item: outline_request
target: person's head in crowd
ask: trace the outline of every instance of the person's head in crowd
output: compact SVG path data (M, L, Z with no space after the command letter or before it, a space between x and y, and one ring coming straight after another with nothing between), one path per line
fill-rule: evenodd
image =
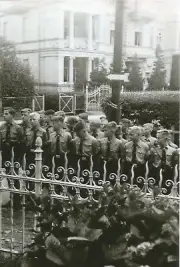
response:
M123 127L124 128L129 128L131 123L132 122L128 119L126 118L122 118L124 119L121 119L121 123Z
M55 112L55 116L59 116L63 117L64 120L66 116L66 115L64 111L62 110Z
M173 132L172 130L169 130L169 141L173 142L173 137L174 139Z
M58 132L63 130L64 128L64 118L63 117L59 115L55 115L52 120L53 121L53 125L54 131Z
M68 130L69 129L71 131L72 131L74 130L74 126L77 124L78 120L79 119L75 116L71 116L67 117L67 118L65 123Z
M129 130L129 140L133 142L138 142L140 140L142 132L141 133L141 128L138 126L132 126L134 127L130 127Z
M98 122L91 121L90 124L90 130L91 132L95 132L99 130L100 130L100 123Z
M46 111L45 112L45 123L46 121L47 125L49 125L53 122L52 121L55 114L55 111L51 109Z
M118 125L117 128L115 135L116 135L116 138L121 139L122 137L122 125Z
M101 116L100 119L100 127L101 131L104 131L104 128L105 126L108 122L107 118L105 116Z
M105 137L109 138L113 138L111 137L115 136L117 129L117 123L113 121L112 122L108 122L105 126L104 131Z
M74 131L76 134L76 136L82 139L86 137L87 134L86 125L84 121L80 120L81 121L78 121L74 127Z
M169 131L166 129L161 129L163 130L158 130L157 133L157 141L159 145L163 148L167 146L169 142Z
M21 110L22 121L24 124L28 124L30 120L30 113L32 112L31 109L27 108L25 108Z
M45 112L46 111L42 110L38 112L40 116L40 125L43 126L44 126L45 122Z
M31 127L34 129L36 129L40 127L40 114L36 112L31 112L33 113L29 113L31 114L29 115Z
M15 110L11 107L6 107L5 109L4 107L3 118L4 116L4 121L8 123L12 123L13 120L15 115Z
M153 132L153 124L151 123L146 123L143 125L143 129L144 133L143 133L145 137L150 137L151 135L152 130Z
M82 113L78 115L79 119L85 122L86 123L90 122L88 120L88 114L86 113Z

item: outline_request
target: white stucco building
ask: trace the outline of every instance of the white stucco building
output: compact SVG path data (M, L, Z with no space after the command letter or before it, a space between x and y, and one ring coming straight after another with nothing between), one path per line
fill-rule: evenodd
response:
M58 0L41 0L26 0L19 2L14 1L12 5L8 5L1 9L0 24L0 35L5 36L6 39L14 42L16 46L17 52L24 62L29 64L40 87L44 91L51 89L65 82L73 83L80 75L81 80L86 81L90 79L90 74L98 60L104 59L107 67L112 63L113 57L114 30L115 26L114 5L112 0ZM171 54L168 34L173 35L170 39L174 40L174 24L168 24L168 26L157 19L155 12L150 13L150 9L147 4L149 0L147 0L145 6L139 5L137 0L129 0L126 5L124 21L124 42L123 51L124 59L130 62L133 57L136 53L139 59L144 77L147 77L151 71L155 55L155 50L157 43L161 43L166 51L166 63L170 69L170 62ZM167 39L167 44L162 43ZM179 46L179 40L176 45Z

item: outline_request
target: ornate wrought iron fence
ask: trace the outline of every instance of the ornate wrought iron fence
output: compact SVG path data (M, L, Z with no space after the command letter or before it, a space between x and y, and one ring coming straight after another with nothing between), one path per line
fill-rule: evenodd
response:
M80 161L78 161L77 170L68 167L68 158L66 153L65 156L65 165L56 168L54 158L52 161L52 166L51 170L48 166L42 166L42 150L41 148L42 142L39 136L36 141L37 147L35 151L35 163L30 165L27 170L25 155L24 157L22 167L18 162L14 162L14 154L12 150L12 161L5 163L5 168L2 168L2 162L1 151L0 154L0 251L14 253L23 252L26 244L29 240L27 239L28 235L31 239L32 234L26 226L26 219L31 220L29 227L32 228L32 224L36 230L36 218L34 214L29 214L25 207L26 199L30 192L27 185L30 183L35 185L30 194L40 195L42 191L42 184L49 184L51 197L54 199L67 199L69 195L69 190L74 190L72 194L76 195L79 199L87 198L93 201L98 201L98 192L102 190L105 183L110 184L110 180L115 182L112 184L121 184L127 182L128 178L125 174L121 174L121 163L119 159L117 173L111 173L107 180L106 160L104 163L104 171L102 175L97 171L93 171L93 161L91 157L90 162L90 169L81 171ZM144 177L139 177L135 179L134 171L135 165L132 165L130 182L126 183L128 187L138 187L137 183L141 185L141 189L148 197L152 197L152 185L156 183L154 177L149 177L149 171L148 164L146 164L146 171ZM178 166L176 165L174 169L174 177L166 181L166 186L171 190L168 190L169 194L167 196L167 189L162 186L163 179L162 172L162 168L160 171L160 177L159 186L161 189L159 196L162 197L166 196L175 200L179 200L179 191ZM14 202L17 195L21 196L22 207L20 213L14 210ZM4 212L8 210L9 214L8 224L4 230L4 221L7 221L7 211L5 218ZM7 198L7 202L9 202L9 208L3 208L4 198ZM9 243L9 247L5 242L5 235L8 231L9 235L8 237ZM16 229L20 222L22 223L21 229ZM56 189L57 187L60 188L57 194Z

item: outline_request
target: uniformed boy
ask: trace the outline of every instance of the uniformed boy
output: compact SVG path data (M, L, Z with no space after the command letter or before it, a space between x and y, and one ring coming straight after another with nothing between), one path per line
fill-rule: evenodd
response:
M90 127L88 118L88 114L86 113L80 113L78 116L80 120L82 120L86 126L87 131L89 132L90 131Z
M123 135L122 134L123 139L129 140L128 139L128 133L131 121L129 119L125 118L123 118L120 123L121 123L122 127L122 131Z
M12 155L12 148L14 148L14 162L20 162L20 145L23 137L21 128L14 120L15 111L13 108L9 107L8 107L4 109L4 115L3 113L4 121L5 121L0 127L1 143L2 157L3 165L2 163L3 166L6 161L10 161L11 163Z
M38 112L40 116L40 121L39 119L40 125L43 129L44 127L45 129L45 111L43 110L41 110Z
M101 166L101 174L104 175L103 169L104 165L104 161L108 162L107 163L106 166L107 176L106 178L109 182L110 178L109 176L111 173L115 173L116 174L118 170L118 162L120 158L122 162L124 152L124 148L122 142L118 139L116 137L117 126L116 122L110 122L106 124L104 130L105 137L104 138L99 140L100 146ZM112 181L113 185L115 182L116 181Z
M50 136L54 131L53 122L53 118L55 114L55 111L51 109L46 111L45 112L45 117L46 131L48 139L49 140L50 140Z
M56 168L56 169L60 166L64 167L65 162L65 158L64 156L66 152L69 153L70 149L71 142L72 138L70 133L64 130L64 118L61 116L54 116L53 119L53 125L54 131L51 135L50 137L51 151L51 159L54 157Z
M75 125L74 129L76 136L72 141L71 152L72 157L71 161L71 165L73 169L77 172L78 166L78 161L79 161L81 169L81 173L80 174L84 179L84 183L88 182L89 177L85 175L83 175L83 171L86 170L90 170L90 161L91 155L94 165L94 170L98 169L97 168L96 166L98 163L98 156L99 148L98 141L88 133L86 124L81 120ZM85 190L81 190L81 196L83 197L87 197L89 193Z
M80 158L82 170L83 169L89 169L90 159L91 156L95 156L97 155L99 151L99 147L98 142L95 138L88 133L87 130L85 123L83 121L79 121L75 126L74 129L76 136L72 141L72 145L71 149L72 155L74 155L76 159L76 163L75 161L74 164L77 168L77 160L79 160Z
M74 127L77 123L78 122L78 118L75 116L71 116L67 117L65 124L66 124L66 129L71 135L72 139L76 138L75 137Z
M90 134L97 139L100 139L104 138L104 134L101 130L100 127L100 123L96 122L90 122Z
M42 140L42 150L44 150L44 149L47 144L48 139L47 138L46 130L41 127L40 124L40 115L36 112L32 112L34 113L30 113L30 122L31 128L26 135L27 145L27 155L26 153L27 159L27 167L29 167L29 164L34 163L35 159L35 155L36 143L37 137L40 137Z
M178 163L177 160L177 154L178 154L176 149L169 146L169 131L165 129L164 129L157 132L157 145L150 149L150 177L155 177L157 185L159 183L160 173L160 169L164 170L162 171L163 176L162 187L163 187L167 190L167 194L171 193L170 192L170 188L167 187L166 182L167 180L171 180L173 179L174 171L174 166Z
M153 130L153 124L151 123L147 123L143 125L143 132L142 141L148 144L150 149L151 148L152 148L157 140L156 138L151 136L151 134Z
M130 141L125 144L125 161L123 173L127 175L129 179L130 179L132 175L131 172L132 165L135 165L134 173L135 171L134 184L138 184L141 188L142 185L137 182L137 178L140 176L144 177L145 173L145 165L147 161L149 158L149 147L146 143L141 140L141 131L140 127L136 126L134 126L129 129L129 133L128 133Z
M123 135L122 129L122 125L118 125L117 128L115 135L117 139L118 139L122 142L123 146L129 141L127 140L122 137Z

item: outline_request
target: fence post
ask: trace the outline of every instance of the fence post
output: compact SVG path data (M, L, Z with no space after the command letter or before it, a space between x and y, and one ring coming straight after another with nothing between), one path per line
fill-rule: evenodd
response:
M41 137L37 137L36 141L35 158L35 166L36 164L35 173L35 180L36 178L35 187L35 193L36 195L40 195L41 191L41 182L36 181L39 180L41 180L42 176L42 153L43 151L41 147L42 147L42 141Z

